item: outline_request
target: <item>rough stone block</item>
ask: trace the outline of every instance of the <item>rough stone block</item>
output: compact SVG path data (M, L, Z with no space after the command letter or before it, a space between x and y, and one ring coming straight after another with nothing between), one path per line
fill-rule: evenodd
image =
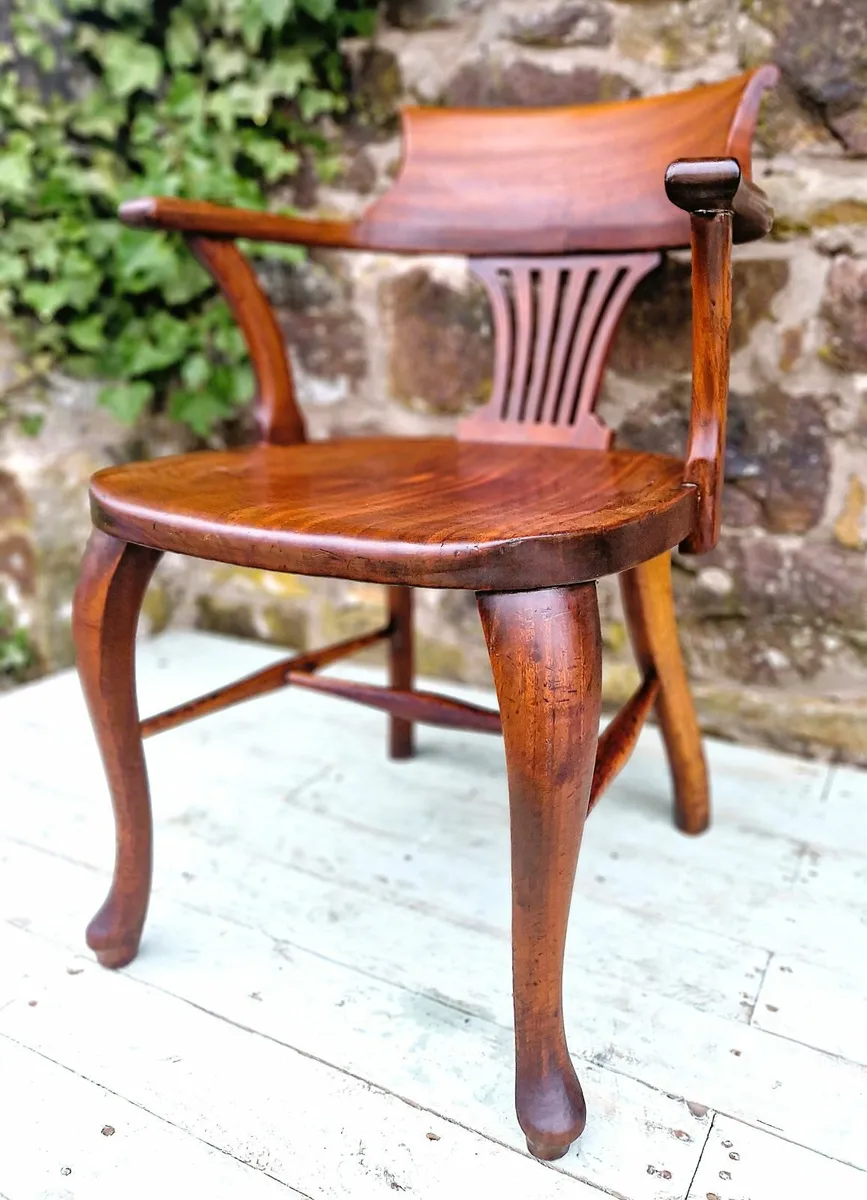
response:
M401 404L413 409L437 413L459 413L467 411L486 401L491 394L493 362L491 322L487 300L480 286L469 281L463 289L437 279L425 267L418 267L397 276L382 286L382 302L388 330L389 392Z
M835 259L829 271L822 309L829 331L827 359L840 369L852 371L867 371L867 262L847 255L841 255Z
M830 130L851 154L867 154L867 8L861 0L754 0L742 0L742 8L773 35L772 54L792 86L806 104L819 110Z
M506 64L493 57L484 56L461 66L444 90L442 102L448 106L467 107L539 106L579 104L626 99L637 94L635 86L622 75L581 64L562 69L529 60L516 60Z

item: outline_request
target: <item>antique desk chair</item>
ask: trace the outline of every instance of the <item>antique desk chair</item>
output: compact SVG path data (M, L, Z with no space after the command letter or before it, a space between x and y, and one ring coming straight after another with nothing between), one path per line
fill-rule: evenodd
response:
M137 953L151 884L151 815L142 738L287 684L341 696L388 712L392 757L411 757L415 721L504 734L512 830L513 958L518 1119L537 1158L559 1158L585 1127L585 1102L566 1046L561 1006L564 939L584 818L627 758L648 711L656 705L673 777L677 826L692 834L707 828L708 786L700 736L677 640L670 576L671 548L701 553L714 547L719 531L729 353L731 242L765 235L772 216L761 192L749 182L751 141L762 91L775 82L775 68L764 67L736 78L681 93L606 105L527 110L408 110L404 115L404 161L395 183L358 221L306 220L152 197L125 204L120 216L129 226L179 231L222 290L246 338L258 381L259 443L247 449L189 454L102 470L92 479L92 532L73 611L78 667L111 790L117 831L117 859L109 897L88 928L88 942L103 965L120 968ZM251 268L234 244L239 237L344 249L465 255L489 294L496 340L491 401L459 423L456 438L363 438L308 444L279 327ZM135 691L134 638L143 593L164 551L268 570L373 582L388 587L388 623L367 635L294 657L192 702L140 721ZM636 283L660 262L661 252L692 241L694 354L692 414L685 459L610 449L611 434L594 411L603 366L619 316ZM415 586L475 591L500 704L496 713L413 689L411 589ZM599 739L601 644L595 580L618 572L643 683ZM317 676L316 669L381 640L388 646L390 686L376 687Z

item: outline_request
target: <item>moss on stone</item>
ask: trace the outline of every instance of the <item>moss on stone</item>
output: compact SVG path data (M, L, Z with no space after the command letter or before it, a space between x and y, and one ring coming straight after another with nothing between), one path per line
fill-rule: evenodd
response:
M308 648L308 633L309 619L307 613L295 607L280 604L267 606L262 613L262 621L267 632L268 640L278 645L294 648L301 650Z
M452 642L425 635L417 635L415 642L416 668L418 674L448 679L460 679L464 677L465 669L465 655L462 647Z
M820 228L844 224L867 224L867 202L851 199L844 199L828 205L813 212L810 219L813 226Z
M206 595L197 597L196 608L196 627L212 632L242 638L255 639L259 637L259 631L256 626L252 609L249 604L223 602Z
M172 610L168 593L165 587L159 584L153 584L147 591L142 606L142 613L148 623L150 634L156 634L162 632L168 625Z
M603 627L603 644L605 648L619 654L628 645L628 636L625 624L620 621L607 621Z
M603 662L602 691L602 697L603 705L607 708L618 708L633 694L639 685L641 678L638 668L632 663L610 662Z
M812 227L809 221L793 219L777 214L770 235L771 239L777 241L789 241L795 238L811 234Z
M769 689L729 688L710 685L698 685L693 688L705 732L795 753L837 758L860 763L867 762L867 700L856 697L820 696Z

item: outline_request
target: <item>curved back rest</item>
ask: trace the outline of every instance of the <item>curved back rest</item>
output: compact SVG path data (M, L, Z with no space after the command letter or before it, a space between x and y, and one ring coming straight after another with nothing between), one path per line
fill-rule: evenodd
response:
M460 109L408 108L403 113L403 161L395 183L362 217L355 229L357 244L376 249L467 254L551 254L586 251L632 251L688 246L689 216L669 203L662 184L667 166L677 158L736 157L746 178L750 178L751 144L762 92L776 81L776 68L765 66L739 77L677 93L607 104L539 109Z
M663 181L668 164L679 158L735 157L749 179L752 141L762 92L777 80L775 67L762 67L739 77L683 92L612 104L527 110L456 110L411 108L405 111L403 163L393 187L363 215L354 232L358 244L373 248L467 254L490 299L495 335L494 377L490 402L459 424L458 436L470 439L548 442L603 450L612 436L594 410L605 362L620 315L637 282L660 262L660 250L689 245L690 216L667 200Z

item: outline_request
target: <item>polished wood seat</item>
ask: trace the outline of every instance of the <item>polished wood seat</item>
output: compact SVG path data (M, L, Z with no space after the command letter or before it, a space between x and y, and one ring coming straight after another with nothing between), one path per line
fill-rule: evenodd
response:
M777 74L768 67L684 92L613 104L510 111L418 108L404 112L404 157L394 183L356 220L307 220L158 196L131 201L120 212L127 226L178 232L221 289L246 340L257 381L258 446L248 449L190 455L102 470L92 482L93 530L75 597L74 629L79 671L108 777L117 830L115 870L107 900L88 926L87 941L105 966L122 967L137 955L151 890L152 822L143 739L280 687L306 688L371 706L389 714L389 750L395 760L412 757L416 722L471 729L504 737L510 805L517 1114L534 1156L561 1157L585 1126L585 1102L563 1032L562 968L572 887L585 819L631 752L643 722L655 706L671 768L676 824L691 835L706 830L710 817L707 769L676 628L669 552L705 553L719 538L728 385L732 242L759 238L770 230L772 211L750 176L750 149L761 95ZM456 424L455 439L367 439L309 443L279 323L237 238L352 250L463 255L488 296L494 340L490 398ZM202 697L140 719L135 688L135 628L148 581L166 551L261 568L385 584L387 617L380 627L333 646L306 650ZM612 435L596 409L606 359L624 304L667 249L693 250L693 402L683 460L612 449ZM416 688L413 661L412 586L475 590L499 706L489 711ZM628 629L642 677L640 686L600 736L602 642L596 579L618 573ZM317 673L320 668L378 642L387 649L388 682L380 686Z
M178 551L245 566L382 583L498 590L557 586L621 572L676 545L688 535L694 519L696 490L683 482L684 464L677 459L643 453L583 451L575 448L458 442L453 439L399 439L376 438L193 454L102 470L94 477L91 490L94 524L114 536L162 551Z

